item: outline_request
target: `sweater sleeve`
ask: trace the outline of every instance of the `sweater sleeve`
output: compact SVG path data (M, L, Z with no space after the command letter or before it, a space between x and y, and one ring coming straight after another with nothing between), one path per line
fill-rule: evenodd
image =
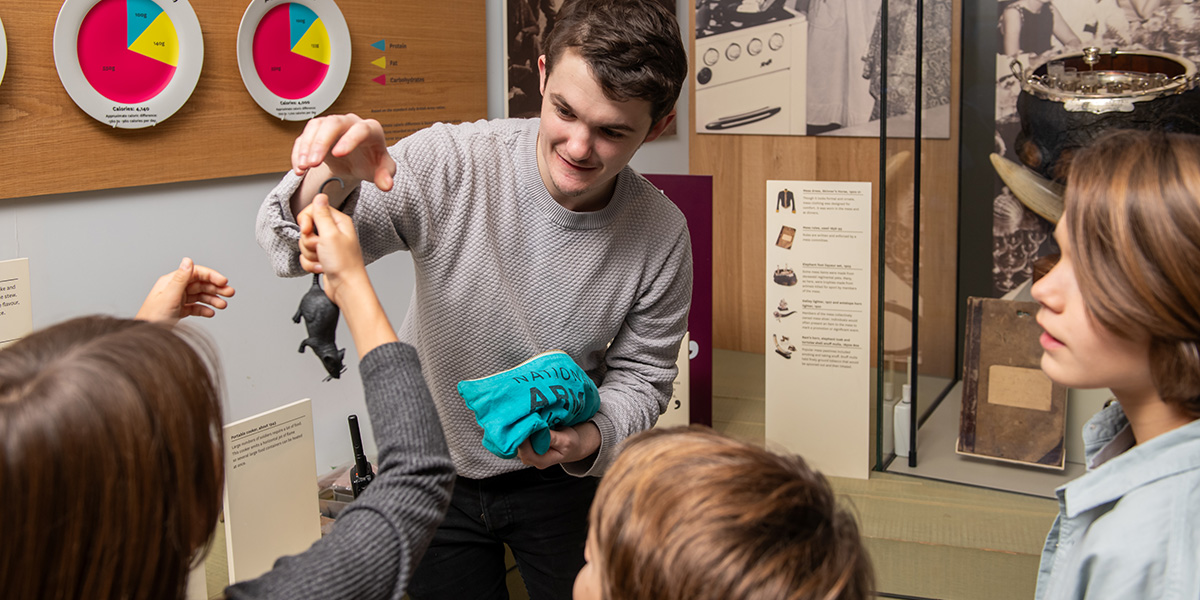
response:
M410 250L418 254L426 252L437 237L434 233L436 224L444 222L457 197L465 163L464 149L447 125L439 124L404 138L388 149L397 166L392 189L386 192L365 181L347 199L341 210L353 218L366 264L396 251ZM302 178L290 170L268 195L260 207L256 222L256 239L267 255L277 276L287 277L306 275L299 265L299 228L290 206L291 198L300 185Z
M290 170L268 195L260 207L256 222L256 239L260 246L266 252L276 276L297 277L305 274L299 263L299 228L290 206L290 199L300 185L302 178Z
M626 316L605 357L606 372L600 387L600 408L592 420L600 431L601 445L597 453L585 460L562 465L573 476L601 476L615 458L621 441L634 434L652 427L667 407L676 375L679 346L686 331L692 293L692 255L688 230L683 226L649 287Z
M374 348L360 363L369 415L379 448L378 475L365 491L340 514L331 533L300 554L279 559L272 570L258 578L228 587L225 594L231 599L266 599L391 598L400 600L449 503L454 476L454 470L430 394L422 375L416 351L409 345L397 342Z

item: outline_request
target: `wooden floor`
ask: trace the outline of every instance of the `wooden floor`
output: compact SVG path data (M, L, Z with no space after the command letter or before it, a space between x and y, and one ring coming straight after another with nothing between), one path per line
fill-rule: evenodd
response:
M1053 500L874 471L868 480L831 478L831 484L847 507L858 517L861 532L875 569L880 597L924 598L944 600L996 600L1025 599L1033 596L1041 547L1057 510ZM762 444L764 437L763 355L719 350L714 352L713 428L737 437ZM221 529L208 560L210 596L218 597L224 575L224 537ZM513 600L528 599L515 567L509 572L509 587Z

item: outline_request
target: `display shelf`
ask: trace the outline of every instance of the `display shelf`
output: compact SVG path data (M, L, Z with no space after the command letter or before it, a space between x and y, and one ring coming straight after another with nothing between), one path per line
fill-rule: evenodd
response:
M887 465L886 472L915 476L1054 499L1056 488L1084 474L1085 468L1081 463L1068 460L1063 471L1042 469L964 456L955 453L962 399L962 381L956 383L918 431L917 444L920 459L916 467L909 467L907 461L898 458Z

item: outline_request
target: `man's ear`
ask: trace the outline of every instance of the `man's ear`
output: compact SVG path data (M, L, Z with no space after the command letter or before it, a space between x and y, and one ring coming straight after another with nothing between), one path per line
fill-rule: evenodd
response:
M658 138L665 130L670 123L673 122L676 116L676 110L672 109L669 113L653 125L645 138L643 143L652 141Z
M539 88L539 92L544 96L547 76L546 67L546 59L545 55L540 55L538 59L538 65L540 81Z

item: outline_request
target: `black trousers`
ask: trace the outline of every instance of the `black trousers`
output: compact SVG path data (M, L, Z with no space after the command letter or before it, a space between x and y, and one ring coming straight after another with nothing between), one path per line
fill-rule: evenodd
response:
M413 600L506 600L508 596L505 576L504 543L511 548L531 600L561 600L571 598L574 579L583 565L588 513L599 478L570 476L556 465L543 471L531 468L481 480L459 477L455 483L450 507L429 548L410 582L408 593Z

